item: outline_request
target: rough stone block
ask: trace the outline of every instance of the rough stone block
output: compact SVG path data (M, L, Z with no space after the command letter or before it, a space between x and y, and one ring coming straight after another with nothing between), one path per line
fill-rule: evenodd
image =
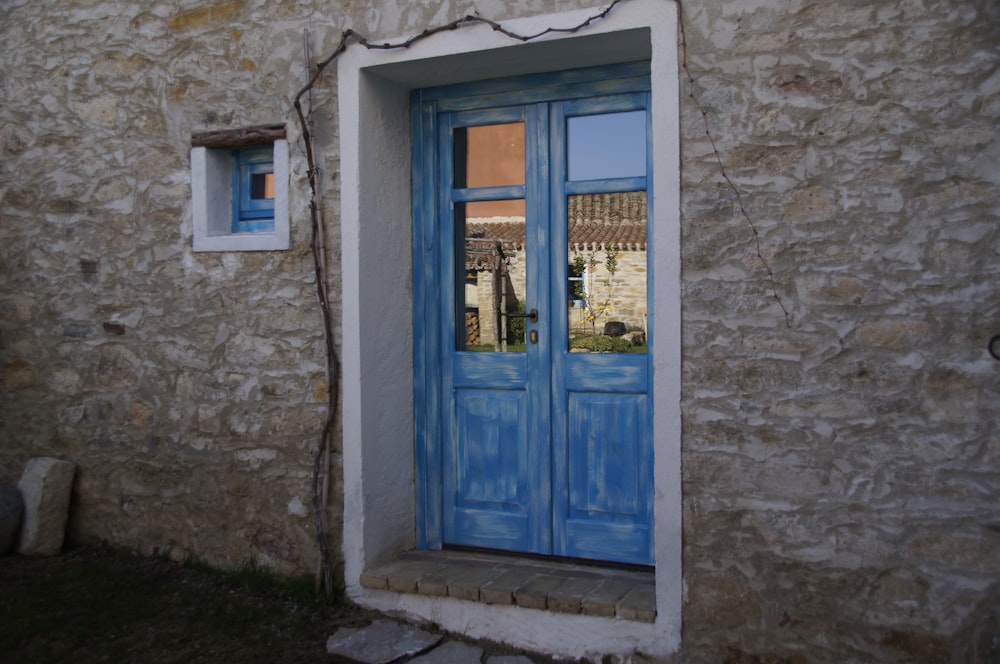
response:
M23 514L23 500L20 490L14 485L0 485L0 556L6 555L13 549L17 542Z
M532 578L515 590L514 595L517 604L525 608L547 609L549 593L559 588L564 583L565 579L554 576L541 574Z
M452 597L474 601L480 601L480 588L499 576L500 571L490 568L469 568L460 571L448 579L448 595ZM485 602L486 598L481 600Z
M619 600L627 594L635 585L631 583L617 580L606 580L595 590L586 596L581 602L582 612L587 615L607 617L614 617L616 613L616 606Z
M389 620L377 620L365 628L341 628L327 641L326 648L329 654L341 657L364 664L385 664L426 651L438 643L443 637L439 634L432 634L411 625L399 623Z
M450 573L445 565L440 568L425 574L417 583L418 593L425 595L438 596L448 596L448 584L450 577Z
M536 575L532 570L516 568L505 571L499 576L480 588L480 601L491 604L513 604L513 593L532 579Z
M30 459L18 484L24 500L24 513L18 548L19 554L44 556L57 555L62 549L76 464L55 458L40 457Z
M656 617L655 590L652 586L637 586L630 590L617 604L617 616L622 619L654 623Z
M582 600L599 587L602 581L600 578L570 578L562 585L548 594L548 609L554 611L564 613L577 614L582 611Z

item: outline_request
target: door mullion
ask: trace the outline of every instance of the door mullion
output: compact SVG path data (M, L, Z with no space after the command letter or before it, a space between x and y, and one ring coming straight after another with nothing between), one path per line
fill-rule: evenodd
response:
M567 554L565 519L569 509L569 489L567 480L568 438L568 405L564 388L566 381L566 341L568 337L568 320L561 310L559 316L552 316L552 378L550 387L551 413L551 474L552 498L549 517L552 523L554 555ZM565 262L568 243L565 209L566 192L565 188L566 158L565 121L564 104L552 102L547 118L549 129L548 143L550 155L548 204L550 224L550 260L553 270L551 277L551 297L553 301L567 302L565 281L558 278L566 268L559 270L560 261Z
M442 542L453 537L456 527L453 505L456 491L457 466L453 451L453 443L455 436L455 426L454 377L454 360L455 336L453 319L455 315L455 282L454 272L459 248L455 246L454 211L451 196L454 169L452 145L452 117L442 113L438 116L437 141L437 178L436 205L438 232L440 243L440 262L436 265L438 286L438 302L436 308L439 346L437 352L440 359L441 373L440 425L441 439L442 508L441 530Z
M527 342L529 399L528 410L528 434L530 469L528 480L531 505L529 524L529 538L536 553L552 554L551 503L551 423L550 416L551 352L553 339L552 324L556 313L549 296L549 206L548 103L526 106L526 199L527 205L526 234L528 293L527 309L536 308L540 314L537 323L527 323L526 336L537 333L537 343Z

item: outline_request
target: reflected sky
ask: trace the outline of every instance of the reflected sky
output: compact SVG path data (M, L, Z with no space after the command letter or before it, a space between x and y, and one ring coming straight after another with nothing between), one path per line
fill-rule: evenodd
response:
M646 175L646 131L645 110L626 112L572 117L568 119L568 156L570 181L641 176Z

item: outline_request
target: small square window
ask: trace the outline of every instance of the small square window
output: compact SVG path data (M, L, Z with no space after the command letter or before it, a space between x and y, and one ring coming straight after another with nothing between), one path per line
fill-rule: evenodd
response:
M288 164L288 144L281 126L281 138L244 145L240 143L247 132L256 128L200 135L193 138L194 146L191 151L192 211L194 231L193 248L196 252L215 251L287 250L290 245L288 202L289 169Z

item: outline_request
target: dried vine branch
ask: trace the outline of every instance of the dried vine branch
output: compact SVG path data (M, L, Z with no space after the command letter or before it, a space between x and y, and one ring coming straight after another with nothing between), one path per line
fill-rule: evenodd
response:
M494 30L513 39L526 42L554 33L575 33L608 16L615 7L626 0L614 0L605 9L576 26L568 28L548 28L532 35L523 35L513 32L497 22L471 15L445 25L429 29L404 41L395 43L375 43L352 29L345 30L337 47L329 56L317 64L314 72L304 87L296 94L293 104L299 123L306 152L310 193L311 243L318 297L323 316L327 361L328 382L327 389L327 415L314 458L312 485L312 506L314 525L320 550L322 583L327 595L331 595L333 590L333 565L323 517L324 506L320 500L320 477L325 456L329 449L331 436L338 413L340 382L340 360L336 348L329 301L323 242L326 231L319 205L319 171L310 128L302 103L303 99L316 85L325 69L346 51L352 41L369 49L405 49L440 32L450 31L474 24L487 24Z
M354 43L371 50L389 50L406 49L439 33L457 30L472 25L482 24L512 39L522 42L529 42L551 34L574 34L609 16L616 7L628 0L613 0L604 9L575 26L564 28L550 27L533 34L519 34L494 21L475 15L469 15L447 24L427 29L405 40L396 42L374 42L352 28L344 30L338 45L330 55L316 64L314 71L307 82L294 98L293 105L297 115L306 153L310 192L311 242L318 296L323 316L327 357L328 389L327 415L314 459L312 486L312 505L315 528L320 550L323 585L328 595L333 592L333 565L323 519L324 506L320 502L320 478L323 460L329 449L330 439L338 413L341 363L336 348L329 300L323 240L326 230L319 205L319 185L320 169L317 162L311 129L302 104L303 98L315 88L325 69L334 62ZM750 227L758 258L764 267L770 281L772 294L784 314L786 325L790 327L790 316L777 292L775 276L762 251L759 233L744 205L739 191L726 172L725 164L709 129L707 112L696 96L693 88L694 80L687 63L687 47L680 0L666 0L677 3L682 55L682 67L691 86L690 97L702 115L706 131L724 180L735 194L741 214Z
M329 442L338 416L340 376L340 359L336 349L329 298L324 247L325 227L319 208L318 175L319 171L314 162L312 138L308 129L308 124L299 99L295 99L295 107L303 131L309 163L308 177L310 186L311 245L318 298L322 312L327 363L327 414L313 462L312 488L312 509L315 529L320 551L320 573L324 590L327 596L332 596L334 587L333 564L323 518L325 506L321 504L320 478L323 473L323 462L329 451Z

